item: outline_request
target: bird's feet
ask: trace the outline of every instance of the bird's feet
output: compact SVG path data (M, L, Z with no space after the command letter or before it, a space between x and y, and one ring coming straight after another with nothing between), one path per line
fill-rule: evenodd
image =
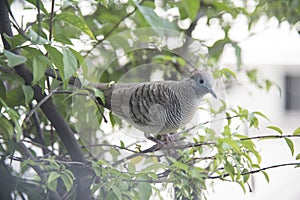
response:
M148 137L146 138L154 142L163 146L164 146L169 143L175 140L176 138L175 139L174 134L170 133L170 134L159 135L156 137L154 137L150 135L145 136Z

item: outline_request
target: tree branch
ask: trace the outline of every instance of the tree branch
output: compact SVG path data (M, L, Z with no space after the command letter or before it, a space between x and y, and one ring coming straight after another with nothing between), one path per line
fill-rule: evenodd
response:
M253 174L263 171L270 169L282 167L287 166L299 166L300 164L300 162L295 162L291 163L286 163L274 165L266 167L264 167L259 169L246 172L242 172L241 175L246 175ZM230 175L226 173L226 174L214 176L209 176L206 178L211 179L217 179L224 178L230 176Z
M86 159L71 129L57 109L53 103L51 99L42 104L41 108L48 120L52 123L64 145L72 160L84 163L86 163ZM9 17L8 12L9 8L6 0L0 0L0 30L1 36L5 49L9 50L11 48L9 44L5 39L4 34L6 34L11 37L13 37L12 29L11 29ZM76 178L78 182L79 186L77 190L77 199L92 199L89 186L91 182L86 180L86 175L82 170L81 173L75 174ZM32 73L28 70L24 64L22 64L15 67L14 68L17 74L21 76L24 80L26 85L31 85L33 77ZM32 87L34 91L34 98L39 102L43 100L46 96L46 94L42 92L42 88L38 85ZM19 55L20 51L16 49L12 52Z

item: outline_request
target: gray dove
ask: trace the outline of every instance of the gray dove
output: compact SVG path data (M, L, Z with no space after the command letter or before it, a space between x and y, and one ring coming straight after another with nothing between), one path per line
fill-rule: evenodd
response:
M159 136L167 135L175 132L180 128L184 127L193 117L197 110L199 104L204 96L210 92L216 99L217 97L216 93L212 90L213 78L210 74L204 71L196 70L191 74L191 76L180 81L160 81L136 83L118 83L114 84L100 83L91 83L90 85L104 92L105 100L104 107L111 110L115 114L122 118L138 129L144 132L146 138L153 140Z

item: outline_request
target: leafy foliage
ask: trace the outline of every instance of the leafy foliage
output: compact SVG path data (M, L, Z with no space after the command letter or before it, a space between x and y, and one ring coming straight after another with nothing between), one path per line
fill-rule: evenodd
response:
M244 69L240 45L229 34L235 19L242 15L247 18L249 31L261 15L277 16L279 20L287 20L291 23L298 23L299 9L298 1L254 1L256 6L244 4L238 5L233 1L202 1L198 0L176 1L108 1L104 0L79 2L75 1L63 1L55 5L55 9L41 1L26 0L24 8L32 11L36 17L35 21L19 25L10 17L17 32L14 36L2 32L2 43L7 42L9 46L1 49L0 60L0 128L0 142L1 170L8 172L7 176L11 178L13 186L7 192L9 198L27 195L29 199L51 198L80 199L80 187L87 184L89 195L98 199L148 199L153 196L163 199L161 192L172 186L175 199L194 199L205 196L206 180L211 179L229 180L238 183L245 192L251 173L262 172L269 183L269 175L259 166L262 159L253 141L257 139L278 139L283 138L295 159L300 160L300 154L296 154L292 138L300 136L300 127L290 135L286 135L279 127L272 125L268 127L275 135L250 138L244 135L240 127L244 125L250 129L260 129L260 120L269 120L261 111L251 111L240 106L230 107L223 98L219 100L220 107L216 108L207 102L205 110L209 110L212 116L222 116L223 123L221 131L216 131L208 126L218 119L196 125L197 134L189 135L193 129L180 130L183 136L191 137L190 141L182 141L181 145L175 144L167 145L161 149L145 149L145 140L137 140L132 143L114 138L113 133L127 128L127 124L103 110L97 99L104 103L105 99L102 92L87 85L91 81L108 82L121 80L134 81L149 80L149 74L160 71L165 79L180 79L178 72L183 74L198 66L205 66L206 70L212 71L216 79L223 78L226 86L236 82L239 76L245 74L248 78L250 83L267 92L275 84L269 80L259 80L258 69ZM204 19L209 27L215 20L225 35L210 45L192 37L192 33L199 19ZM236 67L229 68L218 68L217 63L226 45L234 49L237 59ZM86 163L74 158L77 145ZM62 117L47 108L52 101ZM65 139L58 132L67 132L71 130L74 134ZM0 19L0 26L11 27L5 21ZM107 117L111 120L109 125L102 123ZM67 123L67 128L60 130L63 123ZM224 15L230 16L229 22ZM140 73L137 66L142 66ZM12 15L18 15L12 10ZM126 77L128 71L131 76ZM39 94L45 95L40 98Z

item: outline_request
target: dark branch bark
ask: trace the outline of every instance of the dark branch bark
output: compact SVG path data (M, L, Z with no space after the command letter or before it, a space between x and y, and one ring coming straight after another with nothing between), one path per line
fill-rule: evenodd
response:
M55 128L72 159L72 160L82 162L87 162L81 150L79 145L76 140L73 133L68 125L65 121L62 116L58 111L56 107L50 99L40 107L46 116L53 124ZM9 50L10 46L3 36L4 33L11 37L13 37L12 29L11 28L8 14L8 10L6 5L5 0L0 0L0 30L2 39L5 49ZM26 85L31 85L33 78L31 72L25 67L26 66L22 64L15 67L16 73L21 76L24 80ZM34 93L34 97L38 102L45 98L46 95L42 93L42 89L37 85L33 86ZM14 50L14 53L19 54L21 53L17 50Z
M51 99L49 99L40 107L48 119L53 125L69 154L72 160L85 163L86 160L82 151L71 129L57 109L53 103ZM4 33L11 37L13 37L13 33L10 24L9 14L9 9L8 4L6 0L0 0L0 30L1 36L5 49L9 50L11 48L8 42L4 39ZM91 199L89 187L90 186L87 181L82 182L80 181L85 179L83 176L87 174L82 174L76 177L77 178L79 187L77 191L77 199ZM26 85L31 85L33 78L33 76L23 63L14 68L17 74L21 76L24 80ZM46 94L43 93L41 87L37 85L32 87L34 91L34 98L39 102L45 98ZM20 50L14 50L14 54L20 54Z

